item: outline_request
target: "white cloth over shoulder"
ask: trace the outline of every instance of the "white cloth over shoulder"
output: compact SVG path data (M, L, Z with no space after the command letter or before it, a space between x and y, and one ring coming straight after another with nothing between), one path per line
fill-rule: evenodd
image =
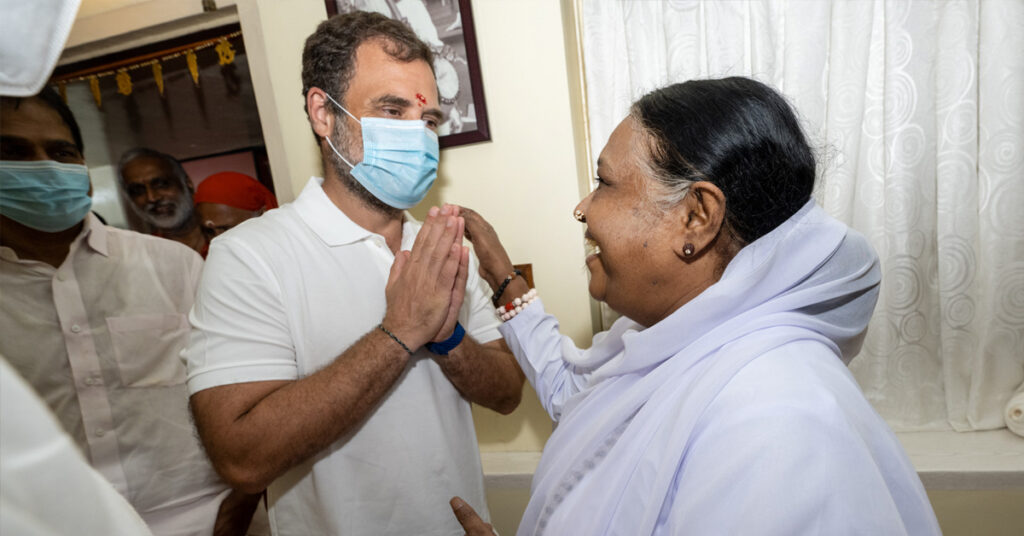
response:
M518 534L939 534L939 529L920 481L894 435L866 401L844 365L858 351L877 297L879 270L876 256L862 236L829 217L812 201L776 229L743 249L731 262L719 282L654 326L646 328L623 317L587 351L576 349L537 303L500 328L549 412L560 421L546 448L534 477L532 495Z
M0 534L37 535L92 534L146 535L151 534L143 520L111 484L88 464L76 446L41 399L4 359L0 357L0 464L4 470L0 484Z
M26 97L38 93L49 79L65 45L75 19L81 0L0 0L0 49L0 95Z

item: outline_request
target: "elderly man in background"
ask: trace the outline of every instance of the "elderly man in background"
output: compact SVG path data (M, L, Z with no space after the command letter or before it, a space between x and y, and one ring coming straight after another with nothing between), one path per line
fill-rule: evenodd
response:
M254 178L238 172L225 171L210 175L199 183L193 197L196 212L204 232L211 239L247 220L262 215L265 211L279 207L277 201L273 193Z
M105 226L91 212L91 183L84 163L81 133L71 112L55 92L47 89L32 98L0 97L0 317L0 352L43 398L95 468L131 503L157 535L200 535L213 533L216 520L225 530L245 530L256 501L231 491L216 475L198 444L188 413L184 367L178 355L188 336L186 313L191 306L202 263L198 255L179 244Z
M194 327L187 354L192 407L200 434L217 470L234 486L251 492L266 488L274 534L349 534L446 536L461 532L457 521L437 507L437 499L464 490L475 510L485 509L482 473L469 402L507 414L519 404L524 377L500 339L490 299L467 248L461 245L462 223L455 208L432 209L422 225L403 210L421 202L436 177L439 150L436 129L442 118L429 49L406 26L378 14L354 13L325 20L307 40L303 56L305 106L322 155L325 178L312 177L296 201L238 227L214 241L190 319Z
M193 186L187 174L177 159L167 154L148 148L136 148L125 152L119 162L118 173L131 210L149 226L151 234L179 242L198 252L205 258L208 250L208 241L193 210Z

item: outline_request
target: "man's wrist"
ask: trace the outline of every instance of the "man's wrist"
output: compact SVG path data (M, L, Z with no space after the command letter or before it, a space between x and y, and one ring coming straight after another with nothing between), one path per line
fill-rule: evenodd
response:
M378 329L384 333L391 339L400 346L411 356L414 352L402 339L401 337L397 335L386 327L383 322L377 325Z
M455 325L452 335L444 341L427 343L425 346L431 352L438 355L446 355L461 343L465 335L465 329L457 322Z

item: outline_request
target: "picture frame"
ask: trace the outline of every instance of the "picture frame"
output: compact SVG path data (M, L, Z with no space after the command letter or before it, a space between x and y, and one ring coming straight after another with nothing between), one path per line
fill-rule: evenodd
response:
M470 0L325 0L328 16L355 11L374 11L401 21L411 28L434 52L435 61L434 65L441 105L446 118L439 131L439 143L441 148L491 141Z

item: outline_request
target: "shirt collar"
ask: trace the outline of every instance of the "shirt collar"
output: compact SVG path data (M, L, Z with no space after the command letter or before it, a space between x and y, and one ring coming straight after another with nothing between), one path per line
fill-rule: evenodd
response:
M80 240L84 237L88 246L98 253L104 256L109 256L108 247L108 231L106 227L94 214L90 212L85 219L82 233L76 241Z
M354 222L328 198L322 187L324 178L313 176L307 183L293 204L300 217L327 246L337 246L351 244L375 235ZM408 212L403 212L403 237L408 225L415 225L416 221Z
M105 225L92 213L90 212L83 221L83 226L81 231L72 242L69 249L68 258L84 242L94 251L104 256L109 256L108 249L108 232ZM15 262L21 262L14 250L8 247L4 246L0 248L0 255L5 260Z

